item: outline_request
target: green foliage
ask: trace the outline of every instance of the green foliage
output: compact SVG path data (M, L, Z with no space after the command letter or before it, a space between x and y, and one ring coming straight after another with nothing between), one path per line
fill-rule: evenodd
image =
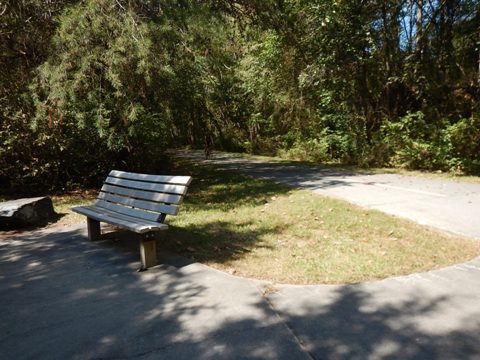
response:
M317 161L479 173L479 113L478 24L480 20L479 1L403 1L251 0L221 1L65 0L60 1L6 0L0 7L0 178L3 188L45 189L62 188L68 185L94 183L112 166L141 171L155 171L167 146L202 146L204 134L212 134L216 148L257 153L283 152L289 156Z
M443 130L442 136L445 159L445 164L448 170L463 173L480 173L480 120L477 116L466 119L462 119L455 124L449 126Z
M157 146L161 146L166 133L159 131L168 127L165 123L170 120L161 97L162 89L153 89L152 84L158 85L169 81L171 71L168 66L168 56L161 44L161 37L163 29L142 23L140 18L131 10L125 10L110 1L90 0L81 5L70 8L60 19L60 25L53 39L55 50L49 60L39 68L39 74L35 90L38 95L36 100L37 112L36 122L45 121L46 111L58 117L49 121L65 121L73 124L80 129L89 128L96 129L98 135L106 144L109 149L119 152L125 150L132 154L140 144L148 149L153 139L157 139ZM151 129L153 133L140 130Z
M432 153L433 148L429 142L429 135L434 129L425 122L425 116L421 111L414 113L409 113L397 122L385 122L382 127L382 140L387 146L390 153L388 157L391 165L408 168L415 169L427 167L429 168L433 166L432 161L435 157Z
M62 147L57 141L49 141L49 136L32 130L30 125L34 110L29 85L35 74L36 67L46 60L49 52L51 37L55 30L55 18L65 6L75 1L64 1L46 2L38 0L6 0L0 6L1 17L0 26L0 187L2 191L19 190L29 192L39 192L51 187L53 183L59 180L56 175L49 170L57 155L56 151Z
M382 145L384 153L384 160L390 161L390 165L412 169L420 169L452 171L460 174L478 172L480 148L480 128L478 119L474 117L459 120L456 124L449 124L447 120L433 124L426 123L424 113L418 112L408 114L397 122L386 122L382 127Z
M348 164L357 163L361 157L362 145L365 140L364 127L363 119L359 118L347 113L335 114L324 115L317 118L310 128L304 130L304 135L298 135L293 144L288 147L289 137L285 137L284 147L288 150L280 151L280 155L296 159L327 163L331 162Z

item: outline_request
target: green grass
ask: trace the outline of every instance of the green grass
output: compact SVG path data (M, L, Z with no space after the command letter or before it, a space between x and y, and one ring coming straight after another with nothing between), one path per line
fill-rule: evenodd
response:
M73 206L87 205L92 204L95 200L98 194L98 189L91 189L85 190L53 195L51 196L55 211L62 217L55 225L69 225L73 223L82 222L86 221L84 216L73 212L69 209Z
M158 244L159 250L166 249L221 270L241 276L269 280L274 282L300 284L339 283L352 283L429 270L469 260L480 254L480 242L440 232L372 210L367 210L342 201L266 181L180 161L171 173L189 175L194 177L178 216L166 218L171 228L163 233ZM52 197L56 211L64 215L55 226L85 221L84 217L69 211L71 206L92 203L98 190L89 190Z
M243 276L270 280L275 282L307 284L322 283L352 283L433 269L468 260L480 254L480 242L443 233L375 211L363 209L343 201L320 196L308 191L294 189L262 180L257 180L241 175L183 163L175 173L191 174L194 179L178 216L168 218L171 227L160 246L187 256L216 268Z

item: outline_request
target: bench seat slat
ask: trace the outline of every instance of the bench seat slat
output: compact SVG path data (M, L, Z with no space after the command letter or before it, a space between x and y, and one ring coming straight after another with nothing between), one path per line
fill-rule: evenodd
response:
M179 208L178 206L171 205L167 205L160 203L153 202L115 195L107 193L100 192L98 198L104 200L133 207L157 212L172 215L177 215Z
M184 195L187 191L187 187L183 185L167 184L148 182L129 180L118 178L108 176L104 183L135 189L151 191L156 192L176 194L180 195Z
M161 214L159 213L146 211L127 207L113 203L108 202L104 200L99 199L95 202L95 206L103 208L125 215L135 218L146 220L148 221L159 222Z
M140 190L129 189L113 185L104 184L101 189L102 192L106 192L130 197L139 199L166 203L171 204L180 204L183 198L181 195L177 195L151 192Z
M127 179L153 182L175 184L188 186L191 183L192 179L190 176L178 176L156 175L145 174L133 173L126 172L115 170L109 172L109 176Z
M72 208L73 211L81 214L98 221L109 223L137 233L145 233L151 231L169 229L167 224L143 220L126 216L104 208L100 208L95 205L89 206L81 206Z
M146 226L157 225L163 226L161 225L169 226L166 224L160 223L143 219L136 218L113 211L102 207L98 207L95 203L91 205L79 206L72 208L73 211L83 214L84 211L92 211L100 215L107 215L113 217L113 218L118 217L119 219L128 220L137 224Z

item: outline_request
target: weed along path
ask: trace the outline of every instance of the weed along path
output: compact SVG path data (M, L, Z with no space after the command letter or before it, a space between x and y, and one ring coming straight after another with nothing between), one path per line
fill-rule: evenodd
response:
M358 205L415 221L415 222L449 232L474 238L480 239L480 183L468 183L454 180L400 175L394 174L380 174L360 173L343 169L318 166L311 166L293 163L253 159L238 156L233 154L215 153L209 160L205 160L201 151L180 151L179 155L184 158L213 165L219 168L236 171L256 177L263 178L289 185L309 189L317 193L342 199Z

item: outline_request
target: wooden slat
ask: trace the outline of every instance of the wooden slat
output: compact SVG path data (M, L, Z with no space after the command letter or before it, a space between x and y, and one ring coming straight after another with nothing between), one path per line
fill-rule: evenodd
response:
M177 176L157 175L143 174L126 172L115 170L109 172L109 176L126 179L145 181L174 184L183 185L187 186L191 183L192 179L190 176Z
M101 189L102 192L106 192L130 197L139 199L166 203L169 204L174 204L178 205L182 202L183 196L171 194L157 193L146 191L130 189L107 184L104 184Z
M71 209L74 211L95 220L119 226L125 229L133 231L137 233L143 233L154 230L159 229L157 230L163 229L164 224L152 222L150 223L146 223L140 220L129 217L116 213L108 211L102 208L96 208L93 204L92 206L78 207Z
M103 208L99 208L94 205L90 206L81 206L72 208L73 211L79 213L95 220L112 224L137 233L145 233L154 230L164 230L168 229L168 225L162 223L150 222L120 214L114 212Z
M177 194L179 195L183 195L187 192L187 187L183 185L162 184L158 183L147 182L128 180L108 176L104 183L135 189L151 191L156 192Z
M112 170L103 185L95 205L71 208L76 212L86 216L93 221L105 222L139 233L145 233L151 231L168 229L168 225L163 223L166 214L176 215L179 209L177 205L181 203L192 178L188 176L171 176L140 174Z
M163 225L168 226L165 224L156 222L132 217L127 215L121 214L111 210L101 207L99 207L94 204L93 205L83 206L79 206L71 209L79 213L82 213L82 211L88 211L97 213L99 215L103 215L123 220L127 220L134 223L139 226L152 227L158 227L163 228Z
M100 199L95 202L96 206L100 207L120 213L129 216L150 221L159 222L161 214L154 212L150 212L127 207L113 203L108 202Z
M100 192L98 198L103 200L137 208L141 209L148 210L171 215L177 215L180 207L173 205L167 205L160 203L153 202L115 195L107 193Z

